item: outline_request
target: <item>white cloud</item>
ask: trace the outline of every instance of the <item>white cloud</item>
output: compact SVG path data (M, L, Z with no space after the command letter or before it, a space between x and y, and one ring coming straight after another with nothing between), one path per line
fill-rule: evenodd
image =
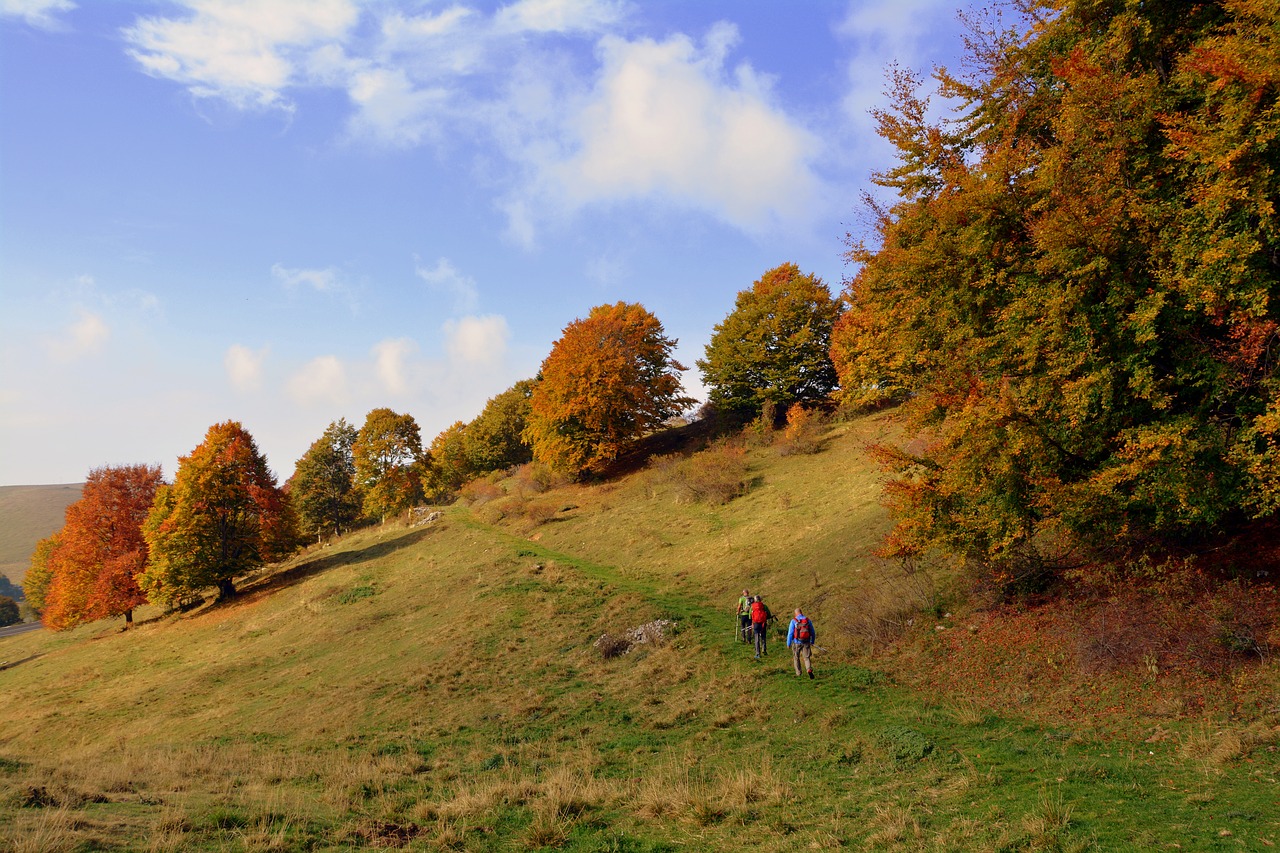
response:
M499 315L470 316L448 321L444 326L446 350L453 361L466 364L491 365L501 362L506 353L510 332L505 318Z
M445 148L460 138L492 142L508 160L489 172L499 184L496 204L507 213L507 238L531 248L542 220L578 213L584 206L621 201L657 202L704 212L740 229L758 233L782 226L799 229L821 214L823 189L813 170L819 140L777 104L770 79L746 63L728 63L740 37L733 24L716 24L699 43L679 33L660 41L614 36L627 11L620 0L517 0L488 15L456 2L419 15L360 0L180 0L187 17L144 17L124 32L132 54L149 74L178 81L199 97L218 97L239 108L293 108L290 94L306 87L343 91L350 101L346 139L400 147L433 143ZM599 67L585 69L566 39L595 45ZM460 313L475 310L474 298L459 290Z
M28 25L42 29L58 29L62 25L56 16L61 13L69 12L76 8L76 4L67 0L0 0L0 16L22 18Z
M384 41L384 48L390 51L413 50L422 47L424 41L433 41L441 37L456 33L464 22L474 17L474 11L463 6L455 5L435 15L428 14L418 17L406 17L398 12L393 12L382 20L381 29Z
M342 289L339 280L337 271L332 268L316 269L287 268L278 263L272 266L271 271L273 276L280 281L288 288L295 288L301 285L307 285L320 292L334 292Z
M292 398L299 403L308 405L321 404L343 404L347 398L347 383L345 366L334 356L322 356L314 359L302 367L288 382L288 390Z
M249 392L259 390L262 384L263 366L268 351L266 348L256 351L235 343L228 349L224 357L224 366L230 383L235 390L242 392Z
M47 341L47 346L52 356L58 361L69 362L98 352L110 336L110 328L100 315L78 306L76 312L79 318L65 328L59 337Z
M620 3L597 0L520 0L501 9L495 17L495 28L500 32L598 32L619 21L622 16L622 7Z
M429 269L423 266L419 259L415 256L415 273L433 289L442 291L452 296L454 313L464 313L475 310L478 303L478 292L475 280L460 273L447 258L440 258L434 268Z
M403 69L369 66L353 72L347 84L348 94L357 111L347 126L352 137L365 137L393 145L407 147L418 144L433 131L432 115L447 101L447 91L437 87L418 87Z
M375 371L387 392L394 395L405 395L410 389L408 374L408 358L416 352L417 348L413 341L401 338L379 342L373 349L375 360Z
M143 18L123 32L131 54L149 74L181 82L197 97L219 97L239 107L288 107L281 92L297 80L298 68L305 64L307 54L327 43L343 39L358 20L359 10L354 0L274 0L269 4L251 0L182 0L190 16L182 20L156 17Z
M661 43L646 39L632 42L610 36L601 40L602 72L591 98L573 121L578 151L562 162L543 166L574 205L628 198L662 198L709 212L722 220L748 230L759 230L806 215L814 206L819 185L808 164L818 147L815 139L774 105L768 80L743 63L729 75L724 70L725 55L736 38L736 30L725 24L712 30L701 49L685 36L675 36Z

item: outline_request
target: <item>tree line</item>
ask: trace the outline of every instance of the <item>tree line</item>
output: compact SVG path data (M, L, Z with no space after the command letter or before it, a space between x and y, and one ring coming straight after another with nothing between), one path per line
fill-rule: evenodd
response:
M672 357L675 345L656 316L639 304L621 302L597 307L565 327L537 374L490 399L474 421L451 424L425 449L414 416L380 407L369 412L359 430L343 418L331 423L299 460L289 481L279 485L250 433L235 420L213 425L193 452L180 458L174 481L166 484L158 467L142 465L103 467L90 472L80 500L68 508L63 528L37 545L25 583L27 603L50 628L65 629L87 621L124 615L128 627L134 608L146 602L178 607L214 587L223 598L236 594L235 579L258 566L286 557L307 540L339 535L358 525L381 522L427 500L447 503L468 480L526 463L572 479L601 470L636 442L697 402L683 394L680 373L687 369ZM741 418L767 405L809 404L825 399L835 388L835 371L827 353L838 304L822 281L788 263L769 272L739 296L734 312L717 328L701 365L713 404Z
M1250 530L1280 534L1280 43L1280 7L1272 0L1134 4L1117 0L1014 0L1017 25L973 25L968 73L934 72L936 91L961 106L949 119L935 120L919 76L893 69L887 107L875 113L881 134L898 150L897 164L874 178L898 195L892 204L867 203L876 231L868 243L849 238L847 258L855 272L835 298L821 280L785 263L742 290L698 361L712 409L737 419L832 401L853 409L901 404L912 442L875 448L891 475L886 492L896 523L885 551L909 557L932 551L953 556L1006 586L1048 584L1065 570L1061 554L1083 549L1105 560L1174 555L1182 561ZM601 305L566 326L536 375L493 397L473 421L454 423L424 448L413 416L375 408L359 429L341 419L329 425L279 488L248 433L234 421L214 426L168 484L146 466L95 470L62 531L39 544L28 577L28 595L52 626L127 612L142 599L172 603L210 586L231 595L236 574L293 550L303 537L320 537L387 518L423 500L445 501L476 476L528 463L572 477L603 470L636 441L694 403L681 392L680 365L660 321L640 304Z

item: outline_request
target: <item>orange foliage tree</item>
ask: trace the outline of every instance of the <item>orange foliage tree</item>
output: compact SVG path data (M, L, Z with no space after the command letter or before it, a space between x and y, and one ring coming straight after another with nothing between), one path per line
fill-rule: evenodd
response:
M159 466L136 465L98 468L91 471L79 500L67 507L64 526L42 555L44 569L49 575L40 604L43 623L58 631L85 622L124 614L127 627L132 624L132 610L146 600L135 579L145 565L148 552L142 528L162 479Z
M151 559L138 581L150 600L172 604L214 585L223 599L235 594L234 578L267 562L282 558L297 547L296 525L291 508L251 435L237 422L230 421L210 426L203 442L188 455L180 458L174 485L159 489L144 526Z
M594 307L586 318L569 323L543 363L530 402L530 410L522 438L532 447L534 458L556 469L577 473L612 462L627 445L693 403L683 394L678 372L686 369L671 357L676 341L666 337L660 321L640 304L619 303Z

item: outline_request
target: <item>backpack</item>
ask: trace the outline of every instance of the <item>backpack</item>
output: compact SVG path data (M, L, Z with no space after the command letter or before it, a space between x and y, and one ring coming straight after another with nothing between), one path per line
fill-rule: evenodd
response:
M753 602L751 609L751 619L753 623L764 624L767 618L767 610L762 602Z
M810 622L808 618L804 616L797 618L796 625L795 638L801 642L806 643L810 642L812 638L812 634Z

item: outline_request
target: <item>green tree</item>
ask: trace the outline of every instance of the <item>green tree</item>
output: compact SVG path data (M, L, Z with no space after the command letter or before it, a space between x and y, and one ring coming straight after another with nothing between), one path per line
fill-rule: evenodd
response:
M899 148L899 165L878 178L900 194L895 206L877 210L879 247L852 244L849 259L862 266L843 295L851 310L836 332L833 347L845 392L873 397L884 389L912 396L910 408L925 440L912 452L883 450L898 476L888 490L899 520L894 544L909 551L938 545L1001 568L1061 532L1101 547L1145 549L1178 541L1188 547L1280 510L1280 284L1280 229L1274 200L1280 197L1280 48L1277 5L1253 0L1186 4L1063 2L1027 2L1032 30L988 33L977 39L972 78L938 72L939 91L964 103L958 121L934 124L911 74L894 74L892 107L878 115L882 133Z
M793 403L808 403L826 398L836 386L837 376L830 356L831 334L840 307L820 278L801 272L796 264L787 263L768 271L748 289L738 293L733 311L716 327L699 365L711 402L726 410L755 414L771 403L781 413Z
M38 542L31 557L29 567L23 579L24 602L34 615L40 616L44 610L46 596L54 572L49 558L57 548L60 541L60 533L55 533Z
M465 431L465 452L471 469L477 474L505 469L532 461L532 448L521 438L529 418L534 382L530 380L521 380L510 388L490 399L478 417L467 425Z
M458 489L476 474L467 452L467 439L468 425L459 420L433 438L428 454L429 460L428 487L434 499L447 500L457 493Z
M360 515L361 505L355 485L355 469L353 446L357 436L357 430L344 419L330 423L321 437L314 442L296 465L294 473L286 485L286 490L303 532L318 539L327 532L338 535L351 526Z
M658 319L640 305L620 302L593 308L587 317L568 325L544 362L530 401L531 410L522 438L532 446L534 458L553 468L572 473L601 467L615 459L624 448L694 402L682 394L679 372L686 369L671 357L676 341L666 337Z
M361 494L363 511L367 516L385 521L388 516L406 510L422 498L422 482L426 461L423 456L419 427L411 415L396 413L388 408L378 408L369 412L352 446L357 486Z
M216 585L221 599L235 595L234 578L268 562L283 558L297 548L296 524L288 502L250 434L238 422L230 421L210 426L203 442L188 455L180 458L174 484L159 489L143 529L150 549L150 561L137 580L151 601L171 604Z
M5 596L0 596L0 627L4 627L17 624L21 621L21 613L18 605L12 598Z

